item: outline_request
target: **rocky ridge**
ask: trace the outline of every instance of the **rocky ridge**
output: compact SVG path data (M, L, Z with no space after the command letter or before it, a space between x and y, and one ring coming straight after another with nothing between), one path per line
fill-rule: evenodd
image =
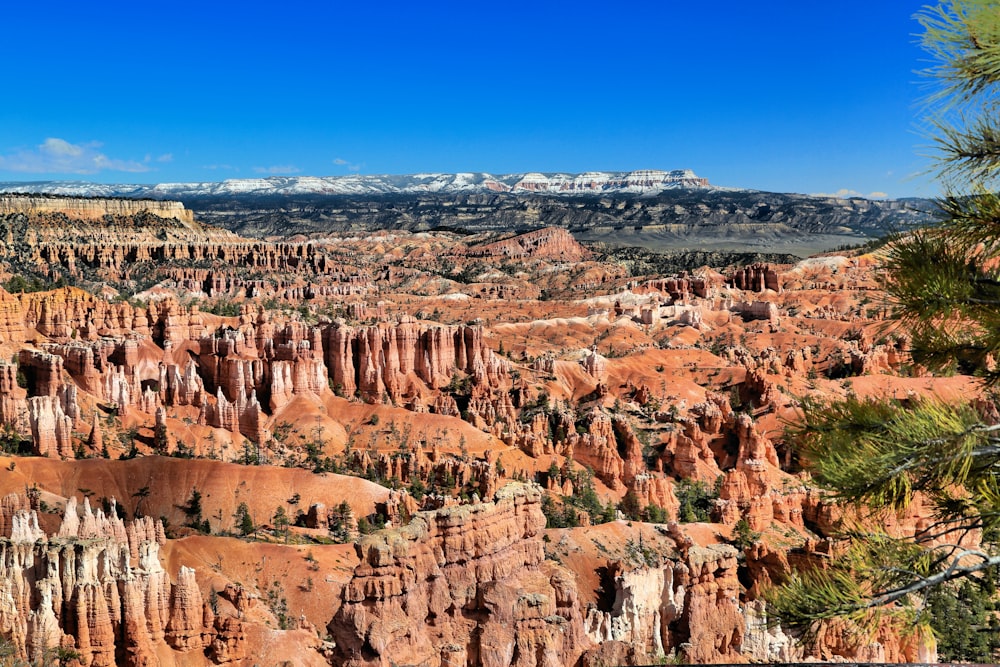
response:
M271 243L242 238L228 231L195 222L192 212L177 202L3 195L0 201L0 238L5 239L0 258L17 273L66 282L94 284L109 283L132 289L166 279L211 295L239 292L249 295L343 295L362 290L351 284L352 277L312 243ZM310 284L305 278L325 277L325 285Z
M102 220L106 215L117 216L133 216L147 213L164 220L175 219L188 225L195 225L192 212L184 208L183 204L177 201L119 199L87 199L66 197L6 195L0 194L0 214L28 212L41 214L48 213L61 213L70 218L79 219Z
M475 233L560 227L571 231L579 240L662 250L770 247L773 253L785 245L792 254L802 255L801 246L814 247L816 251L852 244L932 221L933 204L923 199L875 200L714 188L688 171L592 172L576 175L528 174L494 177L487 174L423 174L410 177L357 176L328 178L281 177L198 184L163 184L155 186L104 186L82 183L0 184L0 191L22 191L180 199L203 220L242 234L257 237L303 234L311 236L386 229L423 230L452 229Z
M484 173L389 175L359 175L320 177L275 177L251 179L232 179L215 183L165 183L148 186L140 185L106 185L77 182L17 183L0 184L0 192L31 192L78 196L120 196L182 199L193 196L256 196L312 194L333 195L438 193L503 192L589 193L626 192L653 192L682 187L709 187L708 179L697 177L691 170L638 170L633 172L537 173L495 175Z
M566 262L577 262L591 257L591 253L582 246L565 229L555 228L546 228L490 243L472 246L468 250L469 257L489 257L497 259L523 260L537 258Z

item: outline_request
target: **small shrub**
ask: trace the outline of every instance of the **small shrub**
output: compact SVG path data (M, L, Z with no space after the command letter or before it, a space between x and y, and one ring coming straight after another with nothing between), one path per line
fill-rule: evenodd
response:
M710 489L704 482L682 479L675 486L675 494L679 502L678 518L682 522L706 522L710 520L710 513L712 506L712 500L718 497L718 492Z

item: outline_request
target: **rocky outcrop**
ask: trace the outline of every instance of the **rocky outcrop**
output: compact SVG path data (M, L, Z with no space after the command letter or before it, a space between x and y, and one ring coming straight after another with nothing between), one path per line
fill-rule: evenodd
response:
M538 667L572 663L583 648L583 640L573 628L581 623L571 578L553 564L544 562L541 534L545 521L541 511L539 491L529 486L512 484L499 492L495 502L418 513L409 525L363 538L356 548L362 561L344 590L342 607L328 628L337 643L337 658L345 665L433 664Z
M131 216L148 213L164 219L174 219L191 224L194 220L192 212L186 209L181 202L145 199L139 200L112 198L56 197L41 195L0 194L0 215L11 213L61 213L72 219L85 220L102 220L106 215Z
M484 342L482 328L477 326L446 326L428 327L404 317L398 324L387 327L377 326L356 328L338 324L326 329L322 337L326 363L331 381L338 391L349 396L357 392L370 401L387 395L395 401L412 392L412 381L416 378L432 388L442 388L450 382L456 370L470 376L475 384L502 387L508 383L508 363L495 355Z
M12 427L15 432L24 434L30 432L27 402L27 390L18 385L18 366L11 363L0 362L0 422L5 426Z
M595 410L588 415L589 422L585 433L580 434L573 431L568 438L569 445L572 449L574 459L584 465L593 469L595 475L611 488L622 488L622 481L625 475L625 462L619 453L612 419L605 413Z
M496 259L515 260L543 259L570 262L578 262L590 257L591 253L578 243L567 230L555 227L548 227L492 243L470 247L466 253L471 257L488 257Z
M92 511L86 499L80 515L75 499L70 499L57 537L47 538L39 528L34 510L23 509L24 501L13 503L6 497L0 505L0 524L10 526L10 540L0 540L0 578L4 583L0 603L4 631L19 659L42 662L55 647L67 647L79 653L81 663L96 667L154 665L172 648L182 652L200 650L218 640L233 643L233 650L239 651L243 638L226 636L213 616L205 611L192 569L182 568L174 586L160 564L158 550L163 540L162 525L147 518L127 525L116 516Z
M741 584L737 577L737 554L735 549L728 545L714 545L706 547L690 547L685 562L689 570L681 580L687 589L682 620L687 629L687 639L680 644L686 661L693 663L732 662L739 660L745 629L739 602Z
M206 610L200 590L197 584L194 569L182 566L173 589L170 604L170 615L165 630L165 637L168 644L175 649L185 652L203 649L211 639L211 633L205 629L211 627L214 622L210 609Z
M776 270L765 264L758 264L746 266L736 271L728 278L728 282L734 287L741 290L757 292L763 292L767 290L779 293L781 292L781 285L779 276Z
M63 361L61 357L41 351L25 349L20 351L18 358L18 368L25 378L29 395L34 396L55 396L58 389L62 385Z
M231 432L244 435L255 443L263 443L266 439L265 422L266 418L254 392L240 393L235 400L229 401L220 387L217 391L214 403L207 403L203 405L199 418L199 423L227 430Z
M775 325L779 322L780 316L780 311L775 303L764 301L756 301L752 302L739 302L732 305L731 310L737 313L746 321L761 320L766 320Z
M33 449L36 454L42 456L56 456L70 459L73 455L73 434L74 420L69 416L65 414L62 403L57 396L37 396L27 399L29 420L31 432Z
M608 612L592 607L586 618L586 633L595 643L620 642L631 647L631 654L625 654L630 664L661 658L669 653L684 657L684 662L699 663L727 661L740 662L746 624L739 606L740 583L737 577L737 551L729 545L714 545L707 547L690 546L683 555L663 559L659 565L617 563L613 564L614 603ZM599 647L591 653L596 657L605 651Z
M24 317L20 301L4 289L0 288L0 344L21 343L25 338Z
M640 293L655 291L669 295L672 301L686 301L694 297L707 298L710 285L710 281L704 278L689 277L686 273L682 273L679 277L663 278L650 280L636 289Z
M195 221L192 213L177 202L32 197L3 194L0 203L0 235L7 243L0 247L0 258L12 261L38 275L117 282L132 280L137 265L166 265L157 270L164 276L175 277L176 265L215 265L226 267L241 265L261 274L276 273L322 275L336 270L328 256L313 244L256 242ZM244 295L249 296L283 288L264 280L260 282L246 281L239 283ZM209 292L224 294L233 291L220 287L209 286Z
M586 372L599 382L606 382L608 375L608 360L597 352L596 348L593 348L587 356L583 358L581 362Z

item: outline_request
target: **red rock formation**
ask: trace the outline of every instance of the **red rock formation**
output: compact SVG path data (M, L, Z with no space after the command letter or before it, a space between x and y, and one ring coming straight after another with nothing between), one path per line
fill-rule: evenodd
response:
M586 372L600 382L606 382L608 373L607 360L597 352L596 347L582 360L582 364Z
M498 493L497 502L457 507L417 514L408 526L364 537L356 549L363 561L344 590L342 607L328 628L336 641L337 658L347 666L434 663L452 664L511 665L516 654L519 665L571 665L582 650L579 637L564 627L580 623L571 579L559 568L544 562L540 532L544 524L538 491L528 486L509 486Z
M568 442L573 452L574 459L580 463L593 469L595 475L611 488L621 488L625 470L625 463L618 451L616 438L611 418L607 415L595 409L589 416L588 432L582 435L575 432L569 435Z
M715 433L706 433L693 418L681 419L679 428L675 428L668 433L668 438L662 454L663 467L684 479L693 479L711 483L722 473L715 454L711 446Z
M744 302L734 303L731 308L732 311L737 312L745 321L760 320L766 320L775 325L779 322L780 316L779 310L775 303L764 301L755 301L753 302Z
M187 363L182 368L175 364L168 364L160 367L160 378L159 382L160 394L160 401L166 405L176 406L191 405L199 407L205 402L205 390L203 380L198 374L198 368L194 360L188 359Z
M170 579L159 563L158 550L162 535L148 519L127 526L116 516L107 517L99 510L94 513L85 499L82 516L77 513L75 498L69 501L58 539L48 540L38 528L35 512L23 509L24 501L12 502L6 497L0 505L0 524L11 525L11 541L0 541L0 577L11 592L2 605L4 631L21 659L42 661L45 653L58 646L69 646L80 654L82 663L97 666L156 664L169 646L185 653L221 642L230 647L226 655L239 654L245 639L205 613L192 569L182 568L172 594Z
M572 262L581 261L590 257L591 253L576 241L570 233L563 228L549 227L519 235L493 243L470 247L466 253L471 257L485 257L526 260L531 259L545 259Z
M211 623L206 623L206 615L211 615L211 610L206 611L200 590L196 582L194 569L181 566L171 598L169 620L166 626L166 641L172 647L183 652L204 649L207 641L211 639L210 633L206 631L206 627L211 627Z
M214 403L204 403L199 418L199 423L208 425L244 435L252 441L258 443L264 442L267 438L264 424L265 418L255 392L247 394L239 394L234 402L228 400L220 387L217 391Z
M733 526L741 517L747 520L752 530L761 531L768 529L774 520L776 507L790 525L802 526L802 495L798 493L789 495L783 492L781 481L785 476L779 469L777 455L772 443L757 432L751 418L745 414L739 414L736 427L739 449L736 467L726 472L720 492L722 522Z
M61 357L37 350L24 349L20 351L18 358L19 369L27 380L29 395L34 396L55 396L58 388L62 384L63 362Z
M708 547L692 547L688 552L686 560L688 572L679 579L687 591L682 619L689 635L682 646L685 660L692 663L734 662L740 659L740 652L745 630L744 621L739 605L740 583L737 577L736 550L728 545L716 545Z
M773 268L765 264L758 263L746 266L736 271L728 278L728 282L738 289L748 291L761 292L768 290L781 293L781 284L779 275Z
M64 458L69 458L73 456L73 420L65 414L58 398L54 396L36 396L28 399L28 412L34 453L41 456L56 456Z
M679 277L655 279L650 280L636 289L637 293L644 293L650 291L657 291L669 295L672 301L687 301L693 296L701 298L707 298L710 285L710 281L704 278L693 278L682 272Z
M444 387L449 383L455 369L471 375L475 383L502 388L507 382L507 363L493 353L483 340L482 328L465 326L429 328L405 317L395 326L354 328L338 324L325 330L323 337L326 363L332 383L344 394L350 396L357 391L369 400L378 400L384 393L397 402L407 393L414 377L432 388Z
M637 476L631 481L629 488L636 496L639 506L644 508L652 505L666 510L668 516L676 520L678 518L679 502L674 493L674 483L672 479L649 473L644 473Z
M78 339L96 341L99 336L123 336L130 332L146 335L150 334L149 323L144 313L137 311L127 302L112 303L89 294L80 289L68 287L47 292L35 292L17 295L24 317L24 327L34 328L44 335L68 338L76 331Z
M18 366L0 361L0 423L13 428L15 432L25 434L30 432L27 402L27 390L17 385Z
M25 338L24 317L20 301L0 287L0 344L21 343Z
M729 545L713 545L708 547L690 546L681 556L664 559L660 565L625 563L613 563L615 601L611 609L605 612L592 607L585 621L587 634L595 643L620 642L631 647L631 651L622 651L613 645L587 652L591 661L602 655L617 653L631 664L641 664L649 659L674 652L692 664L726 661L739 662L746 624L739 608L740 583L737 577L737 551ZM675 523L671 529L679 530Z

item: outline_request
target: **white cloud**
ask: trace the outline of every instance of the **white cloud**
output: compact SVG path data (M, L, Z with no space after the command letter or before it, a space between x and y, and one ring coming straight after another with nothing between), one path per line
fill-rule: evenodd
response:
M855 190L846 188L842 188L833 193L812 193L810 196L818 197L849 198L882 199L888 198L888 194L884 192L876 191L866 194L864 194Z
M291 165L273 165L275 166L263 167L254 167L254 172L262 174L269 174L273 175L282 174L292 174L301 172L298 167Z
M337 157L332 161L334 165L342 166L346 167L348 171L353 172L359 172L363 165L363 163L353 164L349 161L341 157Z
M224 170L239 171L239 168L232 165L226 164L212 164L210 165L202 165L201 169L214 170Z
M0 155L0 170L31 173L57 173L92 174L101 171L117 171L137 173L149 171L150 167L140 162L111 158L98 150L102 144L94 141L80 144L74 144L59 138L50 137L33 149L22 149L7 155Z
M173 158L173 153L166 153L156 158L156 162L165 163L172 162Z

